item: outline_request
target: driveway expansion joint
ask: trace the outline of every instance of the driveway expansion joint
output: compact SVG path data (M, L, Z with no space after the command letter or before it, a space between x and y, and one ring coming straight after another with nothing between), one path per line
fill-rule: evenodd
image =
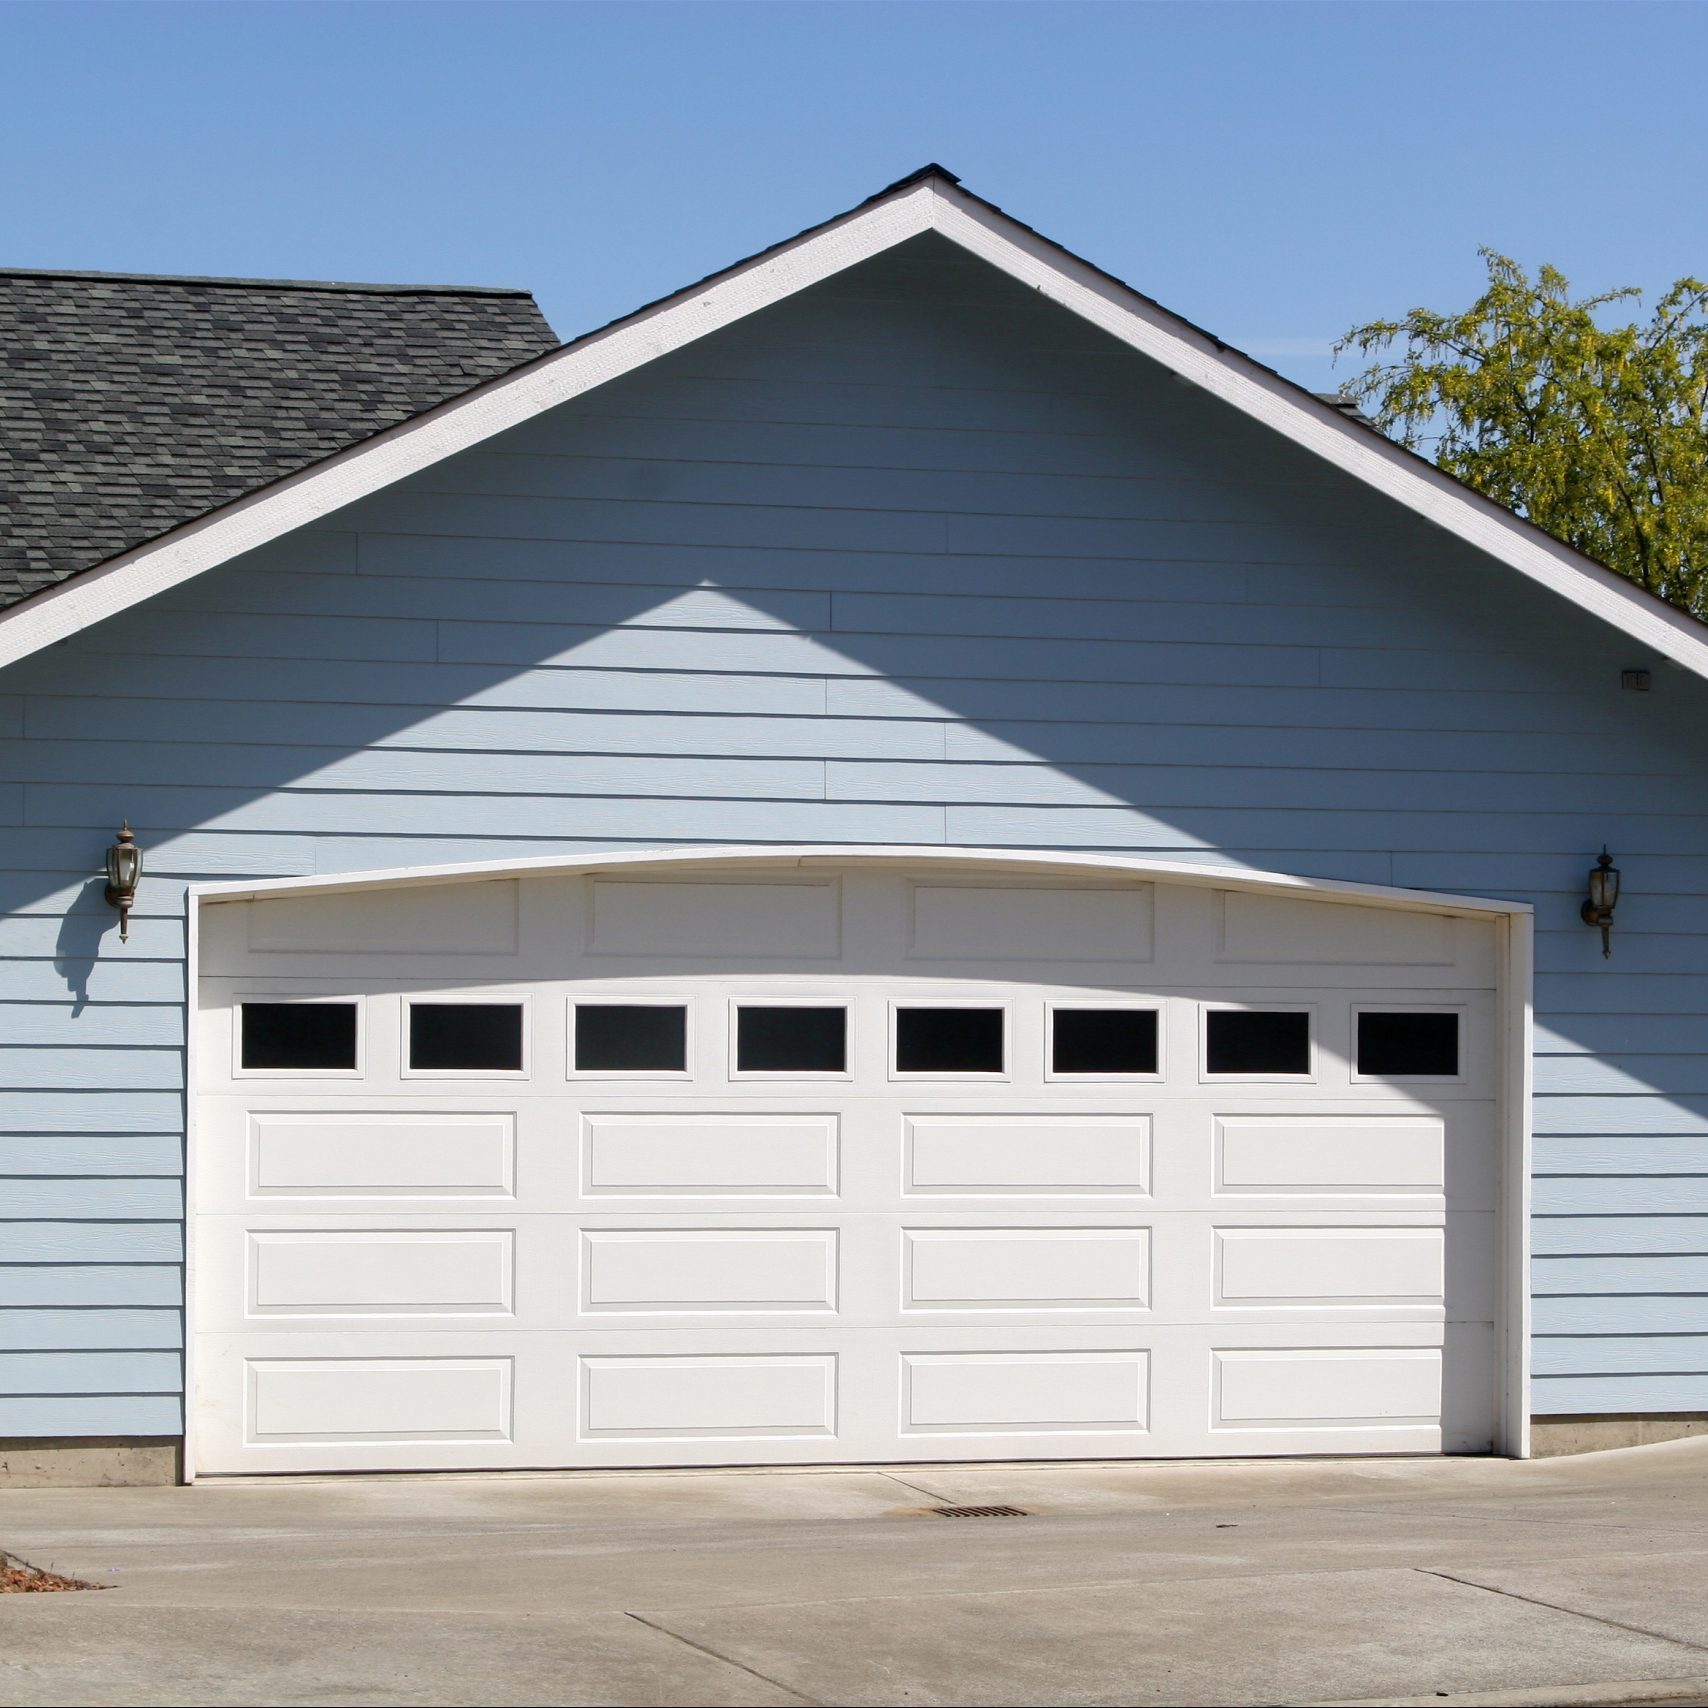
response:
M826 1708L823 1703L737 1659L722 1653L706 1644L687 1637L637 1612L624 1609L623 1616L646 1628L683 1645L722 1664L727 1665L812 1708Z
M1667 1643L1698 1653L1708 1653L1708 1643L1698 1643L1644 1627L1484 1583L1435 1568L1413 1567L1419 1575L1432 1577L1465 1587L1591 1622L1647 1639Z

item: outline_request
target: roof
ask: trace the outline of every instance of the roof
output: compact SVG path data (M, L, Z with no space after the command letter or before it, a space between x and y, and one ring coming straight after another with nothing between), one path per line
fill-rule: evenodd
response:
M557 346L556 339L526 291L0 269L0 609L428 409Z
M0 664L15 660L406 477L925 232L935 232L1378 492L1697 675L1708 678L1708 627L1470 488L1332 402L1286 379L968 191L943 167L930 164L839 215L369 438L0 611Z

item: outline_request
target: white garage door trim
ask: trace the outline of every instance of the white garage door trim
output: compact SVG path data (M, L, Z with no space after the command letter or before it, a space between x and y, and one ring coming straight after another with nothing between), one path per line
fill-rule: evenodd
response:
M187 1062L185 1254L185 1479L195 1475L195 1347L197 1080L196 1052L200 924L203 907L285 894L355 892L378 888L420 887L502 875L587 873L610 868L801 868L820 862L969 868L1007 873L1128 874L1165 879L1171 883L1258 894L1309 896L1350 905L1425 912L1446 909L1488 917L1496 928L1498 1045L1500 1286L1496 1329L1499 1382L1498 1451L1515 1458L1530 1456L1530 1238L1533 910L1523 903L1143 857L1078 854L1020 854L1005 850L925 846L812 845L788 849L737 845L688 850L679 848L401 868L358 874L192 884L187 888Z

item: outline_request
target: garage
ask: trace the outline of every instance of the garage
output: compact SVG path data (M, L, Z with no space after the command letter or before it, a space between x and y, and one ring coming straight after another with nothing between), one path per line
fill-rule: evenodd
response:
M191 1143L193 1468L201 1473L1488 1451L1499 1436L1502 931L1500 910L1186 869L1176 875L1051 862L849 856L666 859L205 893L199 897Z

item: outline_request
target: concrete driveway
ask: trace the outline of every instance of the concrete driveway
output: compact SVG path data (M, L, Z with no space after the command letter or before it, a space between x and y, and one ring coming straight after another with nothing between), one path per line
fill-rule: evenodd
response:
M1475 1459L1106 1465L229 1482L192 1488L0 1492L0 1545L35 1563L118 1587L104 1593L0 1596L0 1700L10 1703L869 1704L1708 1701L1708 1439L1523 1465ZM1029 1517L944 1519L933 1505L1019 1505Z

